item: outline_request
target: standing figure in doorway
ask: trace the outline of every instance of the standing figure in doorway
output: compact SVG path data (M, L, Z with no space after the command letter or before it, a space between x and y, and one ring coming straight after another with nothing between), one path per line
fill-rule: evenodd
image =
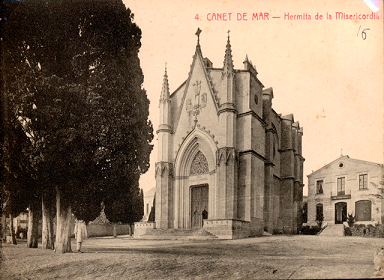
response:
M204 210L202 212L202 228L204 225L204 220L208 219L208 212L204 207Z
M77 242L77 252L82 253L81 248L83 240L84 239L88 237L87 234L87 230L85 222L82 220L76 220L74 230L75 237Z

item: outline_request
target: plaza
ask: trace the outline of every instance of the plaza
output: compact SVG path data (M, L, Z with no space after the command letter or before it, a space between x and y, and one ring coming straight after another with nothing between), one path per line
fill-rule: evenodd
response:
M299 235L275 235L235 240L201 239L176 238L151 240L137 239L127 236L96 238L88 238L84 244L84 253L55 254L52 250L32 249L26 248L25 243L21 242L17 245L3 244L2 250L1 279L309 279L344 278L369 278L374 276L373 259L375 251L384 243L381 238L342 237L330 237ZM75 248L74 239L71 248Z

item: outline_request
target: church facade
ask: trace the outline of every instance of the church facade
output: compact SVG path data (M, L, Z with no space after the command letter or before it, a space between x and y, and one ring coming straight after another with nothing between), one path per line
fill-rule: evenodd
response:
M188 77L186 81L170 95L167 72L165 71L159 106L160 110L159 126L157 131L158 139L158 159L156 165L156 206L155 216L156 228L167 229L197 229L202 228L220 238L234 239L262 235L265 230L271 233L296 233L301 224L301 211L303 182L302 129L292 115L281 116L272 109L273 89L265 88L258 78L256 69L246 57L243 69L234 69L229 34L225 51L223 65L216 68L208 58L203 57L199 40L200 30L197 31L198 41Z

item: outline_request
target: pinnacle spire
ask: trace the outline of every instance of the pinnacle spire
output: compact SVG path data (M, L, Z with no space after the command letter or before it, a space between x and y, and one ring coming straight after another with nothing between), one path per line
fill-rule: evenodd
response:
M243 63L249 62L248 56L247 53L245 59Z
M227 72L232 72L234 68L232 57L232 54L230 40L230 34L229 36L230 30L228 30L228 36L226 48L224 62L224 71Z
M160 100L161 101L169 100L170 93L169 92L169 87L167 71L167 63L165 63L165 71L164 75L162 88Z

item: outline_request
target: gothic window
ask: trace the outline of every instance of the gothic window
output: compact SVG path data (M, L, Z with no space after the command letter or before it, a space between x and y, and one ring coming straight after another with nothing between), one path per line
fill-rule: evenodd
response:
M272 154L273 152L272 157L274 161L276 155L279 148L279 141L277 132L276 128L274 124L272 124L273 134L272 152Z
M254 99L256 106L258 103L258 98L257 94L255 94Z
M208 163L204 155L199 151L195 156L192 163L190 173L191 175L200 174L204 174L209 172Z
M274 135L273 142L273 160L275 158L276 152L276 138Z

